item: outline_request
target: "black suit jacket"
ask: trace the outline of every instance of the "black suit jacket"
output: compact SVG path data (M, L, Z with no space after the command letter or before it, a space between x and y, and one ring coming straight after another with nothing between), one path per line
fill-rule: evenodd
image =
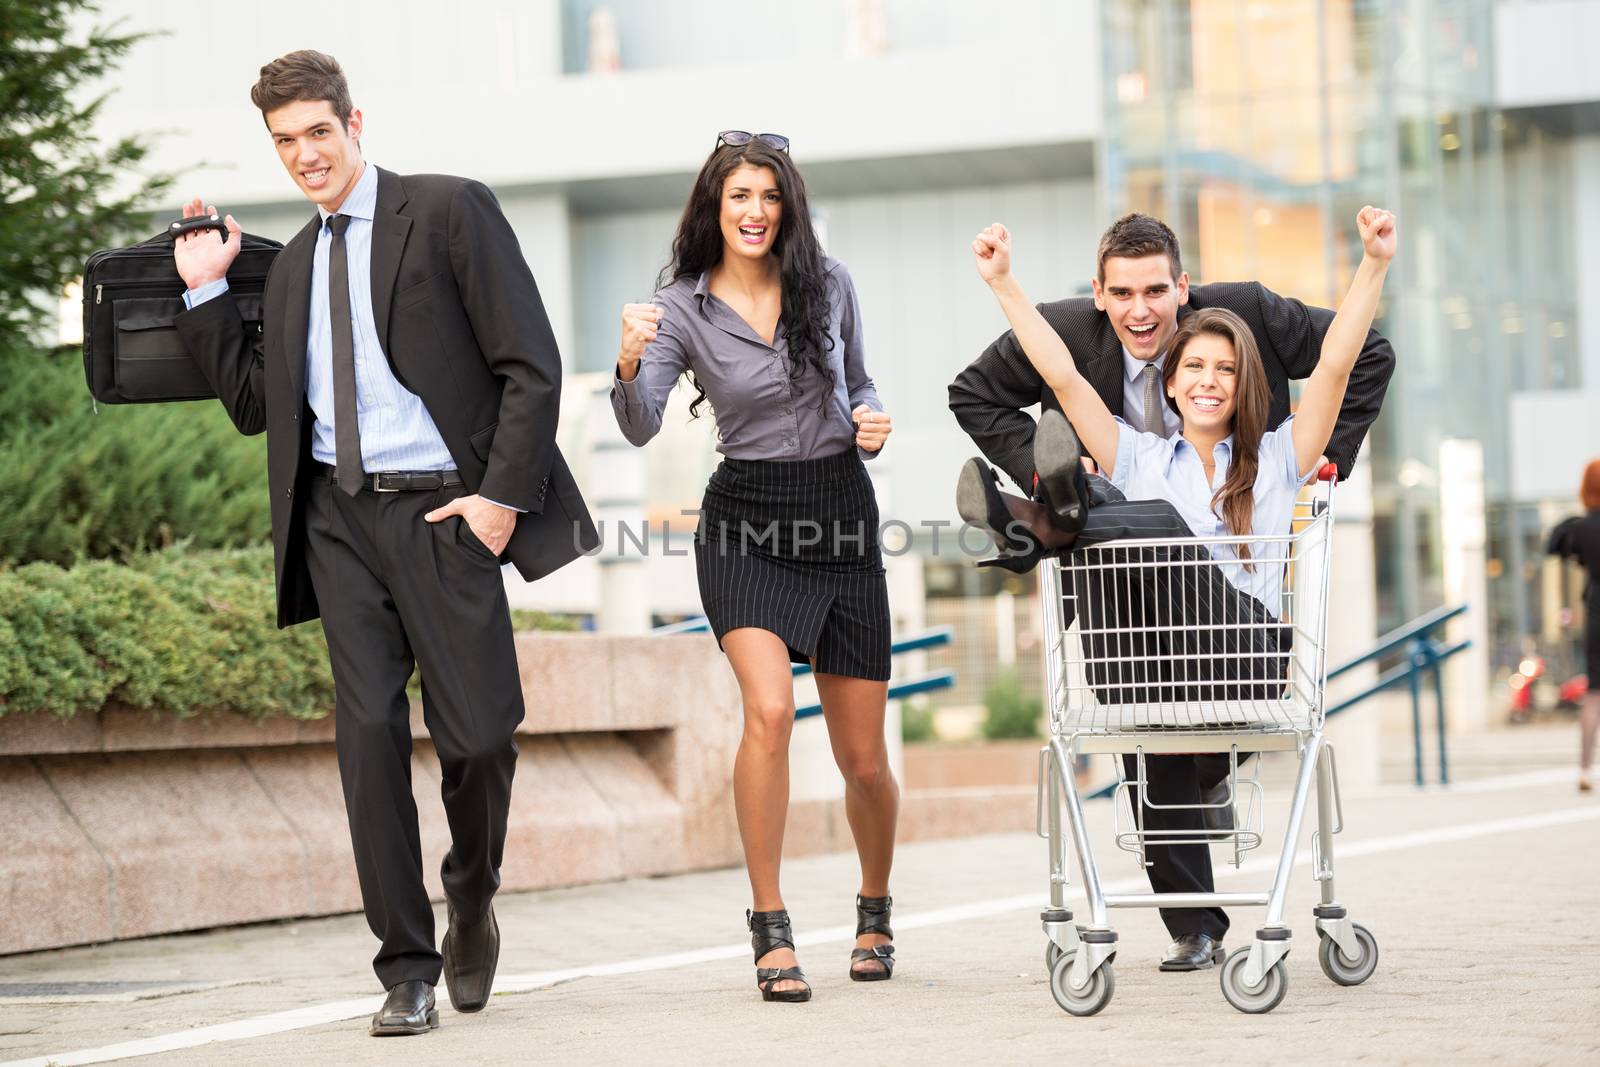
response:
M956 377L949 387L949 406L960 424L990 461L1031 492L1034 467L1032 444L1036 423L1021 410L1037 403L1060 411L1059 403L1008 330ZM1240 315L1251 329L1260 350L1271 389L1270 429L1289 416L1288 380L1308 378L1319 360L1322 342L1335 313L1277 295L1257 282L1207 284L1190 287L1188 304L1179 307L1179 321L1201 308L1223 307ZM1091 297L1077 297L1037 306L1072 354L1079 371L1092 384L1114 415L1123 415L1123 377L1122 346L1107 315L1095 308ZM1340 478L1348 478L1368 429L1377 416L1395 365L1390 342L1370 330L1349 381L1341 411L1325 454L1338 466Z
M559 353L533 278L509 225L488 187L464 178L434 175L402 176L380 169L371 258L373 312L381 345L396 379L421 398L470 490L523 510L504 554L528 581L548 574L599 543L581 494L555 443L561 378ZM302 500L312 464L310 449L312 420L304 383L313 253L321 217L314 215L275 259L265 286L261 334L249 336L231 297L214 298L176 317L177 329L241 433L266 433L280 628L320 615L304 554Z

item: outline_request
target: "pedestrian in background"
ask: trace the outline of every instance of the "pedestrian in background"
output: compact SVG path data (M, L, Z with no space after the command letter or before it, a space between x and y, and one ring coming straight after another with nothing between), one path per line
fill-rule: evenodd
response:
M1600 725L1600 631L1600 458L1587 463L1580 487L1580 499L1586 514L1565 520L1552 531L1547 550L1549 554L1572 560L1584 568L1587 579L1584 596L1585 659L1588 688L1580 711L1579 791L1588 793L1593 787L1591 772L1597 729Z

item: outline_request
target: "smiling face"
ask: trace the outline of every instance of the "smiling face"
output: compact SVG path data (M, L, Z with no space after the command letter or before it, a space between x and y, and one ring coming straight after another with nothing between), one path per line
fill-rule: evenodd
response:
M1186 272L1174 277L1168 255L1156 254L1137 258L1107 257L1103 265L1104 280L1093 279L1095 306L1107 314L1117 338L1135 359L1151 360L1167 349L1177 328L1177 309L1188 301L1188 278Z
M734 170L724 181L720 204L720 226L724 242L724 256L758 259L768 254L777 238L782 218L783 204L777 178L771 168L743 165Z
M1184 346L1166 381L1167 395L1174 399L1186 433L1198 431L1226 436L1233 425L1240 374L1238 358L1231 340L1214 333L1203 332L1195 335Z
M267 112L265 119L275 147L286 170L308 200L330 212L335 212L355 186L362 172L363 162L359 147L362 117L358 110L353 110L348 118L348 130L327 101L306 100L293 102Z

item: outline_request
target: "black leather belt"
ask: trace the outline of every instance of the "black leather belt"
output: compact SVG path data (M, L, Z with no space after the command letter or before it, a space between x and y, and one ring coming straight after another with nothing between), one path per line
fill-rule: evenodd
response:
M362 487L375 492L427 491L464 485L458 470L437 471L400 471L368 472L363 474ZM315 464L319 476L336 481L336 468L332 465L319 462Z

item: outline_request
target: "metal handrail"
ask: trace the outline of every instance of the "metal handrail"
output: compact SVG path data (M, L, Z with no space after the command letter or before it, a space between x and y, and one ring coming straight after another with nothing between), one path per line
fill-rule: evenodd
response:
M1395 650L1408 641L1425 635L1468 610L1468 605L1464 603L1453 606L1444 606L1417 618L1379 638L1374 646L1366 652L1328 671L1329 680L1375 658L1379 658Z
M1441 666L1445 660L1472 647L1472 640L1465 639L1447 646L1427 636L1413 636L1404 662L1392 667L1359 693L1326 710L1325 718L1341 713L1378 693L1405 682L1409 689L1412 710L1414 781L1419 788L1426 784L1422 755L1422 677L1430 672L1436 709L1436 728L1440 785L1449 785L1447 746L1447 717ZM1454 617L1467 609L1464 605L1451 611L1447 618Z
M953 640L953 628L945 626L931 629L921 634L892 643L890 651L891 656L950 644ZM812 672L811 664L792 664L792 674L797 677Z
M944 670L931 673L922 677L891 686L887 693L888 699L898 699L926 692L953 687L957 679L953 671ZM891 643L891 656L946 645L953 642L954 635L952 627L943 626ZM704 616L658 627L652 630L652 634L673 634L707 632L710 628L709 622ZM821 713L822 708L820 702L797 707L796 719L811 717ZM812 672L811 664L792 664L792 675L796 677Z
M890 686L887 693L888 699L898 699L925 692L954 687L956 680L955 671L944 670L931 673L920 678ZM796 720L821 714L822 706L819 702L797 707Z
M1404 683L1409 687L1412 705L1414 780L1419 788L1426 784L1422 756L1422 677L1431 672L1436 712L1440 784L1449 784L1447 748L1446 714L1441 665L1446 660L1470 648L1473 642L1468 638L1446 646L1430 636L1432 632L1467 612L1469 606L1465 603L1436 609L1382 636L1371 649L1330 670L1327 678L1332 679L1358 666L1408 645L1405 661L1382 673L1379 678L1358 693L1325 710L1324 719L1335 716L1381 692ZM1113 781L1085 795L1085 800L1112 797L1119 782Z

